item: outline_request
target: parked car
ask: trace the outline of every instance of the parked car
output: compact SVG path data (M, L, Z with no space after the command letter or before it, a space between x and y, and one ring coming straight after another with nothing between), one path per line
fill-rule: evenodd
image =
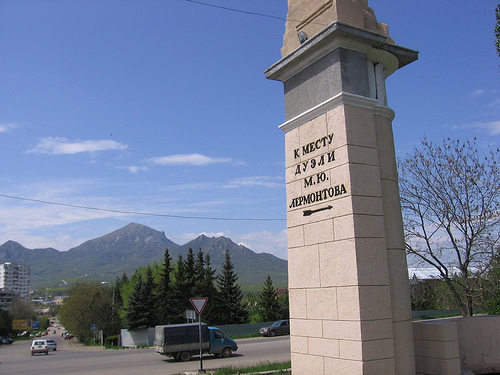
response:
M67 332L64 336L64 339L67 340L68 340L74 337L72 334L68 333Z
M46 339L47 344L49 349L53 349L51 350L56 351L57 349L57 344L55 340L53 339Z
M1 344L6 345L11 345L13 341L11 338L2 337L1 339L0 337L0 340Z
M47 356L49 351L48 346L46 340L37 339L32 342L30 350L31 350L31 354L32 356L36 353L45 353Z
M281 321L277 321L270 326L261 328L260 330L260 334L264 336L269 336L273 337L277 335L281 335L290 334L290 331L289 320L279 320Z

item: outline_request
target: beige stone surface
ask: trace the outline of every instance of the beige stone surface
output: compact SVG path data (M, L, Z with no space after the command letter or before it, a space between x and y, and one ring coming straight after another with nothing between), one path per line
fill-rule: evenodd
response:
M360 341L346 340L340 340L340 358L351 360L359 361L363 361L363 341L359 340Z
M288 270L289 268L289 288L307 288L320 287L320 278L319 255L318 246L316 245L294 249L289 249Z
M338 305L338 319L345 321L360 321L360 306L359 291L357 286L343 286L338 288L337 295L338 300L340 301Z
M391 319L385 319L381 320L366 320L361 322L362 331L363 339L368 340L387 339L393 337L393 325Z
M390 292L389 286L360 286L359 289L360 309L361 313L360 316L361 320L368 320L387 319L392 318Z
M302 50L275 64L269 77L285 82L287 121L280 128L285 131L286 152L286 177L292 366L295 375L324 374L414 374L413 350L400 345L413 342L408 290L402 284L407 281L397 178L391 120L394 113L385 106L385 92L379 90L384 99L371 91L366 97L343 90L330 99L320 96L318 100L307 100L314 85L295 86L293 75L332 49L346 49L343 62L366 54L367 62L357 66L370 66L368 60L382 64L386 61L400 61L396 57L354 37L352 43L342 36L338 40L316 38L317 44L313 41ZM297 32L304 30L311 38L336 20L380 34L374 40L387 33L387 28L378 22L366 0L289 0L289 11L282 55L287 55L299 46ZM374 68L372 62L373 81L380 88L384 87L383 65ZM358 35L360 30L342 28ZM306 109L308 102L314 108Z
M351 266L357 262L355 241L349 238L348 240L338 241L318 245L320 264L320 274L321 286L325 288L350 285L357 285L358 281L358 268Z
M310 337L323 338L323 333L322 322L321 320L301 319L293 319L290 323L291 335L293 336Z
M377 360L383 358L394 358L394 346L393 337L384 339L381 338L373 340L363 340L363 359L366 361L370 361Z
M299 319L307 319L307 302L306 289L294 289L290 288L289 290L290 318Z
M304 234L303 227L301 226L296 226L294 227L289 227L287 232L288 236L287 235L288 239L289 257L291 255L290 252L295 248L299 247L304 246L305 242L304 241Z
M315 355L319 355L324 357L328 357L339 358L340 354L340 340L336 340L319 338L309 338L309 347L310 353L314 353Z
M382 359L364 362L363 363L363 367L362 374L367 375L393 374L404 374L413 375L414 373L413 369L406 368L401 371L396 370L395 361L392 357L387 359Z
M294 373L301 374L321 374L325 373L324 370L324 364L323 357L305 354L291 352L291 357L292 363L297 364L293 368Z
M324 365L324 370L323 374L327 374L331 375L335 374L362 374L363 368L363 363L360 361L349 360L341 358L338 359L334 358L325 358ZM302 374L313 374L309 373L305 372Z
M306 306L307 314L306 313L307 319L320 320L333 320L337 319L337 308L338 304L337 297L337 288L330 288L322 287L306 290L307 300L307 308Z
M361 328L361 321L331 320L325 320L323 323L323 328L324 338L329 338L342 340L359 341L361 340L362 333Z
M358 146L372 148L377 148L377 141L375 129L375 122L372 109L360 107L352 105L344 105L345 121L346 125L346 141L351 146Z
M378 166L359 164L350 164L350 173L351 179L350 183L351 189L351 194L356 195L364 196L381 197L382 193L380 181L380 172Z
M306 1L294 0L288 0L288 13L282 51L282 56L286 56L301 45L297 36L298 32L303 31L311 38L333 22L338 21L388 36L388 28L386 24L378 22L374 12L368 5L368 0L310 0ZM388 42L394 42L389 37Z
M310 223L303 226L304 232L304 241L306 246L316 244L334 241L333 235L334 231L333 218L328 219L323 221Z
M309 354L309 344L308 346L309 339L308 337L298 336L294 336L290 343L291 345L291 352L294 353Z

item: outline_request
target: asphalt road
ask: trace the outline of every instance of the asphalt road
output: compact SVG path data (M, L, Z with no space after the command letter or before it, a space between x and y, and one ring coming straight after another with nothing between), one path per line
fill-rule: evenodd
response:
M56 352L50 351L48 355L42 354L30 355L30 341L16 341L11 345L0 346L0 374L4 375L13 374L32 374L41 375L48 374L52 375L61 374L98 374L102 375L151 374L173 375L189 371L197 371L200 367L199 357L194 357L190 362L178 362L170 358L161 356L152 348L141 349L107 350L95 347L86 347L69 340L64 340L59 334L49 334L46 338L54 338L57 342L58 348ZM207 370L223 367L256 364L263 362L280 362L290 360L290 345L289 336L272 337L237 340L239 350L230 358L218 358L208 355L203 356L203 368Z

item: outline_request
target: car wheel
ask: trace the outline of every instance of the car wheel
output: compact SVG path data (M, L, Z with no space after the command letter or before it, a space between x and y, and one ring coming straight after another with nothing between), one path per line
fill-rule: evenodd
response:
M35 355L33 354L35 353L31 352L31 356Z
M269 336L274 337L276 336L276 333L273 329L271 332L270 330Z
M190 352L188 351L184 351L179 354L179 359L184 362L190 361L192 356Z
M47 355L48 355L48 350L44 353Z
M225 347L222 352L221 354L223 358L227 358L231 357L232 353L232 349L229 347Z

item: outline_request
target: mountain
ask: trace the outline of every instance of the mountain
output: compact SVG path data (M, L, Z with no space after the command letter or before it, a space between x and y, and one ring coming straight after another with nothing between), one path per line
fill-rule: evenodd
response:
M11 262L31 265L31 282L34 289L45 287L53 287L62 283L70 283L79 280L97 280L111 282L124 273L131 276L138 267L163 261L164 252L167 248L175 264L180 254L185 258L190 247L196 254L200 249L205 253L210 254L212 268L218 271L222 265L226 248L230 253L232 262L239 277L238 281L244 290L260 290L268 273L272 278L276 287L287 287L287 262L270 254L258 254L241 245L237 245L228 238L222 237L208 237L203 235L181 246L168 239L164 233L137 223L131 223L126 226L106 235L87 241L76 247L64 252L52 248L40 249L28 249L13 241L8 241L0 246L0 263Z
M262 289L264 282L268 275L271 275L274 285L278 287L287 287L287 261L278 258L271 254L265 253L256 253L244 246L236 244L228 238L224 237L208 237L204 235L200 236L180 247L174 252L170 252L174 262L177 261L177 257L171 254L180 254L184 256L190 248L196 253L200 249L205 253L210 255L211 266L219 272L225 259L225 250L229 250L231 260L234 265L234 270L239 276L238 282L243 286L245 290L258 290Z

